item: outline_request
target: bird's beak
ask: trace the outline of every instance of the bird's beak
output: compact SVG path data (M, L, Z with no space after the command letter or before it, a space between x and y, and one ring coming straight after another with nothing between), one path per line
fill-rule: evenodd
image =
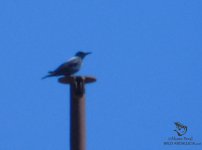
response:
M86 52L85 55L93 54L91 52Z

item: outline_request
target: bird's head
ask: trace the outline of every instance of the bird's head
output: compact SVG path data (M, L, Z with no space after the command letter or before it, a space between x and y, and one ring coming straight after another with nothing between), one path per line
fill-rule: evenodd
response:
M75 56L82 58L82 59L86 56L92 53L90 52L84 52L80 51L76 53Z

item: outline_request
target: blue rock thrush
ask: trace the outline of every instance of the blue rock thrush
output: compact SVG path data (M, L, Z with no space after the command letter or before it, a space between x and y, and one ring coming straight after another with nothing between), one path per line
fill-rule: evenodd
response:
M76 53L74 57L71 58L66 62L59 66L56 70L48 72L49 74L42 78L43 79L48 78L46 77L62 76L70 76L74 74L80 70L83 60L84 59L86 55L91 54L90 52L82 52L80 51Z

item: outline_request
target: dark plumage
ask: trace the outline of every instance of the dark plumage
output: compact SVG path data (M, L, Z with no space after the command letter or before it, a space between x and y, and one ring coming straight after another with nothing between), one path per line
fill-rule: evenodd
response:
M61 76L69 76L74 74L80 70L83 60L84 59L86 55L91 54L90 52L83 52L79 51L81 52L77 52L74 57L71 58L66 62L59 66L56 70L48 72L50 73L41 79L43 79L48 78L46 77Z

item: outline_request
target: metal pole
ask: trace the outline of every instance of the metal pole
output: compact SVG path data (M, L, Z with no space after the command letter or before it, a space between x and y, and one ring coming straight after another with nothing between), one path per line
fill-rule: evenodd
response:
M64 84L70 84L70 150L85 150L86 146L86 135L85 116L85 83L88 83L95 82L96 79L92 77L86 77L77 76L73 77L64 77L59 79L59 83L60 82Z

